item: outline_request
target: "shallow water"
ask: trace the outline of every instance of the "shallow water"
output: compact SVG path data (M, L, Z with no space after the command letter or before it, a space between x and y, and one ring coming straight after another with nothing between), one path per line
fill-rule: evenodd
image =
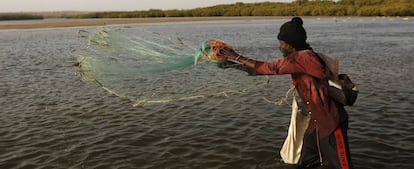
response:
M290 109L288 105L278 106L267 103L262 97L271 98L282 98L290 85L289 76L273 76L268 87L253 89L246 93L172 102L141 107L133 107L130 101L111 95L96 84L85 84L79 80L72 65L76 60L69 52L85 45L85 39L77 38L76 32L80 29L95 30L95 27L82 28L39 29L27 30L0 30L0 168L156 168L288 168L295 168L280 163L279 150L287 133L290 116ZM361 91L355 106L347 108L350 115L349 137L352 157L355 168L403 168L414 168L414 103L413 76L414 30L414 20L374 18L321 18L306 18L304 25L308 34L308 41L314 49L339 59L341 66L340 72L349 74ZM288 20L220 21L177 23L138 24L130 26L143 28L173 36L182 37L191 42L197 44L209 38L219 38L242 50L243 55L262 60L269 60L280 56L276 35L281 24Z

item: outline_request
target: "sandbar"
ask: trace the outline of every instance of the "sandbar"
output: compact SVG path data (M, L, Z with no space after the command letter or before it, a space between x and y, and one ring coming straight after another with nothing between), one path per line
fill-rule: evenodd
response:
M0 21L0 30L9 29L27 29L46 28L69 27L94 26L114 25L123 24L129 24L150 23L173 22L183 22L206 21L233 20L251 20L274 19L283 19L287 17L161 17L159 18L135 18L97 19L53 19L31 20L4 21Z

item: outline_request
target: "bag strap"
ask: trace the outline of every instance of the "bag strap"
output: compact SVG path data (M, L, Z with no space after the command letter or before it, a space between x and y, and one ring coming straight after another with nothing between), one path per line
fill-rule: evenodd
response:
M327 79L337 83L338 81L339 63L337 60L330 57L322 53L320 53L314 52L317 57L323 66L324 66L327 77Z

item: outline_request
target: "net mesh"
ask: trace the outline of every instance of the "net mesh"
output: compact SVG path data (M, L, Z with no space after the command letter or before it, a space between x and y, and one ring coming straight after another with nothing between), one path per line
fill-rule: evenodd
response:
M180 38L175 38L159 33L137 28L108 28L104 27L97 30L95 32L84 35L86 31L82 31L82 37L87 37L88 45L84 48L73 51L72 54L77 58L76 69L77 73L82 81L89 83L97 83L104 89L113 94L133 101L135 106L153 103L162 103L177 100L201 98L214 95L227 95L231 93L238 93L247 91L250 88L265 84L268 78L264 76L252 77L246 78L246 75L234 69L218 69L216 63L224 60L224 57L219 55L219 50L223 48L231 48L231 46L219 40L207 40L201 43L197 49Z

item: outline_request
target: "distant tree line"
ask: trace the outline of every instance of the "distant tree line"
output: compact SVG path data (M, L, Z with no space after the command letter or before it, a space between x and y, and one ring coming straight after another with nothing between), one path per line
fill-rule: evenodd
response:
M40 19L44 19L44 17L40 15L27 14L23 13L0 13L0 21L3 20L25 20Z
M243 3L239 2L234 4L224 5L218 5L210 7L181 10L167 10L153 9L142 11L120 12L100 12L84 14L85 15L72 16L79 18L136 18L159 17L196 17L219 16L302 16L414 16L414 0L342 0L338 1L326 0L297 0L290 3L272 2L250 3Z
M0 20L21 19L40 19L53 17L54 18L138 18L161 17L197 17L220 16L414 16L414 0L341 0L337 1L329 0L296 0L290 3L274 2L248 3L239 2L234 4L212 6L203 8L187 9L177 10L179 9L167 10L153 9L140 11L116 12L97 12L74 14L60 14L55 16L51 15L25 14L18 13L10 14L0 14Z

